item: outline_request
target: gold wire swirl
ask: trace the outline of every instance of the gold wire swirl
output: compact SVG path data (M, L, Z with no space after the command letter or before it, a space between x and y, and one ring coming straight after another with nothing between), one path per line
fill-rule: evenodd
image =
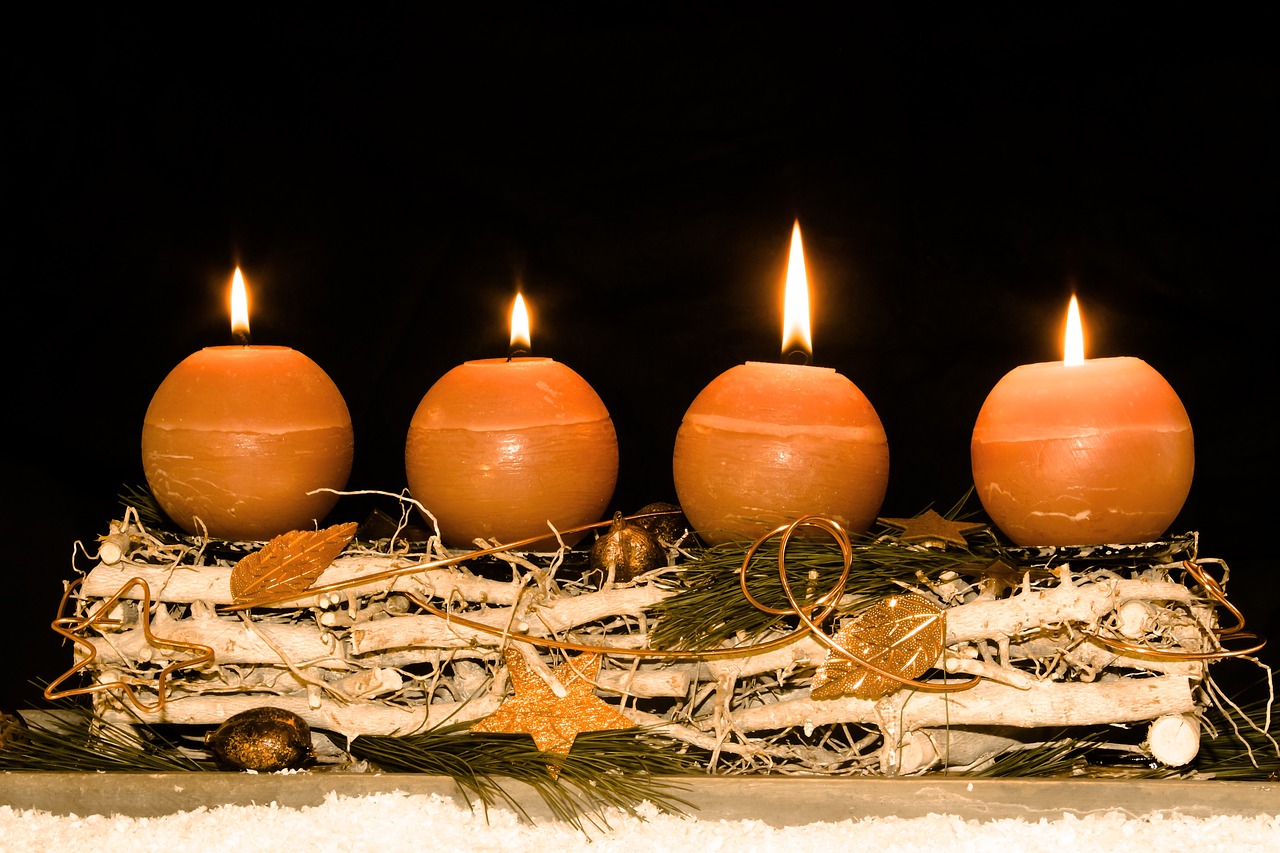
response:
M1110 650L1134 656L1170 661L1210 661L1236 657L1245 657L1256 653L1266 646L1267 640L1258 637L1256 633L1244 630L1246 623L1243 613L1227 599L1223 586L1204 569L1200 562L1216 562L1223 565L1222 561L1208 559L1201 561L1187 559L1180 564L1204 589L1211 599L1226 609L1237 622L1229 628L1221 628L1213 632L1218 644L1235 640L1248 639L1261 640L1254 645L1243 649L1229 650L1220 648L1211 652L1192 652L1158 649L1082 630L1082 634Z
M939 684L915 680L881 668L859 657L822 631L820 625L834 610L843 593L850 574L853 554L852 545L847 532L837 521L826 517L807 515L789 524L778 526L755 542L745 555L740 572L740 589L751 604L764 612L779 615L795 615L804 625L788 636L788 640L811 633L818 642L832 652L883 677L923 692L943 693L969 689L977 685L982 678L974 676L955 683ZM842 570L830 589L807 607L796 599L787 577L786 562L786 549L795 533L806 526L816 528L833 536L842 553ZM752 558L763 544L775 536L780 536L778 555L779 578L790 609L771 608L758 601L747 588L747 571ZM940 610L939 616L943 621L943 635L945 639L945 612ZM809 615L817 606L822 608L816 617Z

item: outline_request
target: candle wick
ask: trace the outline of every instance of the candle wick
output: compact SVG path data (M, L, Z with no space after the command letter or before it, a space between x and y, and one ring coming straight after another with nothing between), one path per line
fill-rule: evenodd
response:
M529 351L521 348L514 348L508 351L509 353L507 361L509 362L518 357L529 355Z
M790 364L805 365L809 365L809 353L802 348L794 348L784 353L784 361Z
M246 347L250 345L250 337L248 331L242 330L238 330L233 333L234 340L240 345Z

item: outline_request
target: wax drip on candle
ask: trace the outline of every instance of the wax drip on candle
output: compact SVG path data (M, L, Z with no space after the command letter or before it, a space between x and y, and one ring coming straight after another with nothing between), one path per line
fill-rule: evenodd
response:
M810 311L807 274L799 225L797 220L793 227L789 261L785 287L782 350L784 361L791 364L808 365L812 351L812 343L810 331Z
M245 347L250 345L250 330L248 317L247 292L242 273L238 265L234 272L230 299L232 333L234 342Z
M531 352L531 341L530 324L527 309L522 296L518 291L516 295L511 317L511 331L508 361L520 356L528 356Z

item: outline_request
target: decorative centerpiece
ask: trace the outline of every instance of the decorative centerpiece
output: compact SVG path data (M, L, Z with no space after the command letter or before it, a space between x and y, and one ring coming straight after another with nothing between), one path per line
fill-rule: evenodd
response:
M1251 653L1241 614L1225 597L1226 565L1200 555L1197 534L1136 545L1024 548L1007 545L991 527L927 511L913 518L881 518L876 533L853 537L833 520L807 516L746 545L701 546L693 531L664 549L661 564L626 580L605 577L584 551L450 550L439 541L361 540L356 524L293 532L264 543L213 542L149 528L135 506L113 524L94 565L68 588L54 629L73 643L74 666L45 691L51 699L89 695L95 717L113 726L196 727L208 732L264 706L301 721L273 737L295 737L300 723L342 745L325 762L339 768L403 767L415 737L446 741L524 732L553 776L587 733L603 731L674 757L683 772L899 776L933 771L992 772L1005 758L1047 745L1086 744L1107 763L1140 760L1174 771L1194 765L1209 714L1243 715L1220 702L1209 668L1216 659ZM603 536L626 519L595 525ZM631 517L676 516L670 508Z
M1146 397L1112 393L1134 365L1053 366L1050 389L1075 389L1049 411L1018 370L992 392L973 432L975 490L990 523L959 502L945 513L881 517L888 461L885 433L873 408L847 379L806 365L773 365L755 374L786 380L759 395L713 385L690 407L672 454L678 503L657 502L601 520L617 479L617 441L604 402L567 367L517 356L518 297L511 359L467 364L426 393L405 442L409 493L378 493L395 502L390 529L348 522L321 527L315 510L285 529L264 509L243 520L270 519L270 528L215 527L207 513L193 526L164 489L134 493L68 584L51 628L70 643L72 666L44 688L49 701L87 700L88 723L72 738L59 729L6 733L0 759L7 768L59 761L80 768L443 773L488 801L503 796L500 778L526 781L564 812L586 803L674 805L666 780L690 774L885 777L925 774L1005 775L1139 772L1207 778L1221 772L1274 774L1279 751L1267 707L1257 715L1223 695L1211 665L1262 648L1227 595L1228 566L1201 553L1198 533L1169 536L1167 527L1185 497L1191 470L1191 430L1175 394L1141 370ZM1138 401L1126 424L1105 423L1080 410L1093 398ZM1125 493L1134 461L1156 480ZM793 234L791 269L803 271L798 225ZM415 514L430 520L433 531L409 539ZM253 475L259 460L252 455L229 467Z

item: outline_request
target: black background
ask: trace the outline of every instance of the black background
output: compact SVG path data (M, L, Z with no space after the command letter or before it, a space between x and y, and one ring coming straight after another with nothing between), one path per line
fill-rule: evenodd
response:
M7 704L39 695L27 682L61 675L72 654L48 628L78 540L90 547L119 511L118 493L143 482L138 441L148 400L170 369L196 348L230 342L225 293L233 266L242 265L253 296L253 342L293 346L320 363L346 395L357 448L349 489L401 490L406 426L421 396L446 370L467 359L505 355L510 300L519 284L534 311L534 352L570 364L600 392L618 429L622 465L613 509L672 499L670 453L683 411L707 382L734 363L779 358L781 285L792 221L801 221L813 290L815 362L849 375L876 405L889 437L892 470L883 516L947 508L969 488L968 434L987 391L1014 365L1060 358L1062 317L1071 292L1081 297L1090 356L1137 355L1161 371L1183 398L1196 432L1197 474L1175 532L1199 531L1202 554L1228 561L1232 597L1271 642L1263 657L1276 661L1274 503L1276 67L1262 21L1244 17L969 6L943 14L869 6L834 17L792 5L731 12L617 7L625 24L555 11L485 7L469 22L416 5L383 4L358 14L187 6L172 20L112 8L10 27L3 56L3 280L7 285L4 578L10 603L4 683ZM369 505L344 498L328 521L362 520Z

